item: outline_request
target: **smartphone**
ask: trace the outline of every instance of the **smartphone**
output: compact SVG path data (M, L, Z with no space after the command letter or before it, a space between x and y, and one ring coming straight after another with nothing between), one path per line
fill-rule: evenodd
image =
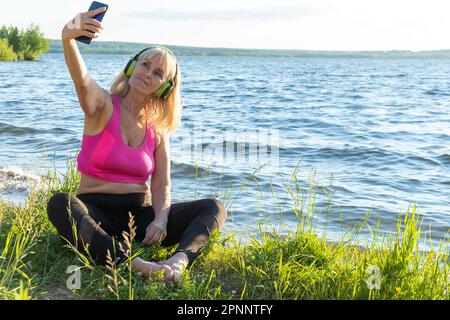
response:
M93 17L95 19L100 22L101 22L108 9L108 5L95 1L93 1L90 6L88 10L88 11L92 11L102 7L107 7L106 11L103 12ZM78 41L82 42L86 44L90 44L92 40L92 38L85 36L79 36L81 37L74 38ZM87 31L90 32L92 31Z

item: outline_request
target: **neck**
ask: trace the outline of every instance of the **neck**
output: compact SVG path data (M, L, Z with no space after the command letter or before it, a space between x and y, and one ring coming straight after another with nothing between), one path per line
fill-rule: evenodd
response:
M123 107L125 109L137 118L141 117L148 100L148 96L141 94L130 88L129 89L125 97L122 99L121 104Z

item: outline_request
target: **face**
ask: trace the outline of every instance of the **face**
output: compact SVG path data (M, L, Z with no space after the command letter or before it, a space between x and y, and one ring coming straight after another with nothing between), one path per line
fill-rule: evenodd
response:
M163 60L162 56L156 56L152 58L140 58L137 62L136 66L129 80L129 84L131 88L145 95L152 95L166 82L167 76L162 64Z

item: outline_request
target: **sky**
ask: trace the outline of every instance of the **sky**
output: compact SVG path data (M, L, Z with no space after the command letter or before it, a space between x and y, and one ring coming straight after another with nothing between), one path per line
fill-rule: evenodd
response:
M104 0L110 6L103 21L104 30L96 41L123 41L169 45L205 47L314 50L409 50L415 51L427 50L450 49L450 1L446 0L228 0L224 1L188 0L155 1L151 0ZM32 23L39 25L45 36L51 39L60 39L61 30L77 13L87 11L91 1L79 0L41 0L37 1L25 0L20 1L0 0L0 25L13 25L24 29Z

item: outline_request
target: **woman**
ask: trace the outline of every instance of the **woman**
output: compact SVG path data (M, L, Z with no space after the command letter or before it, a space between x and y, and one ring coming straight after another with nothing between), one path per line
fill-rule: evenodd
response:
M101 87L90 77L74 39L80 36L97 38L102 29L101 23L91 17L103 11L104 7L94 11L78 14L80 25L75 27L69 23L62 29L62 39L66 63L72 77L84 116L84 132L81 150L77 158L77 168L81 175L81 180L75 195L59 191L48 200L47 210L49 218L63 239L80 249L86 248L93 258L103 264L108 264L108 254L120 263L126 259L123 232L129 232L129 215L133 216L136 232L135 239L149 246L160 242L164 247L179 243L176 253L167 260L158 262L146 261L140 257L133 258L131 265L133 269L151 278L162 270L166 281L178 282L183 271L198 255L206 245L212 231L221 227L226 219L226 210L222 203L214 198L171 204L170 189L170 169L169 136L179 125L181 116L180 75L175 57L167 48L148 48L135 55L113 82L109 92ZM150 193L146 182L151 174Z

